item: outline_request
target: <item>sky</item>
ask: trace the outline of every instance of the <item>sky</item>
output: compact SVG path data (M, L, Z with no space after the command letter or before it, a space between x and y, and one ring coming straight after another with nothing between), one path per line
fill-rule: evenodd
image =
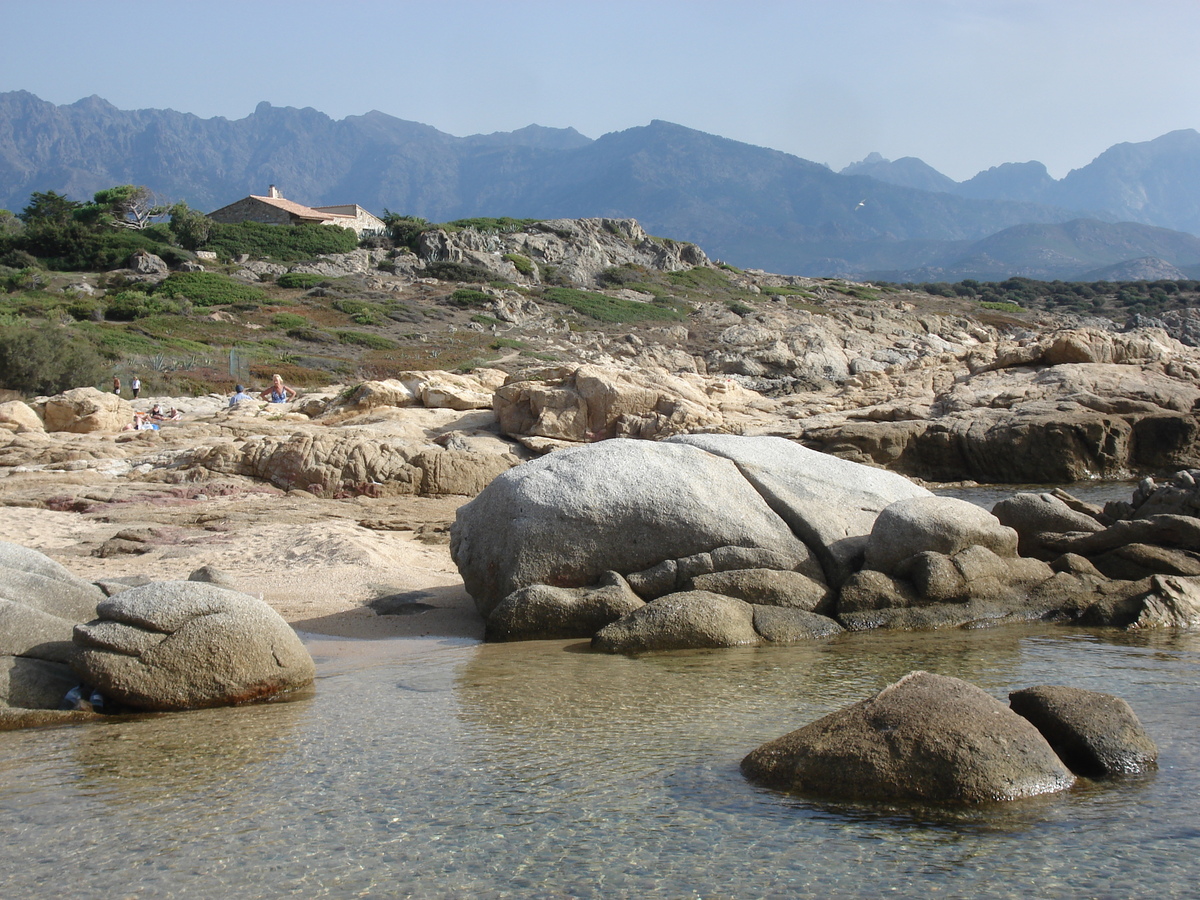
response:
M1114 143L1146 141L1174 130L1200 126L1200 0L741 0L734 2L667 0L242 0L0 0L0 91L25 90L59 105L96 94L122 109L169 108L203 117L244 118L264 99L275 106L312 107L336 119L376 110L460 136L514 130L530 124L574 128L591 138L663 120L841 168L875 150L890 160L914 155L958 181L1005 162L1042 161L1056 178L1086 164Z

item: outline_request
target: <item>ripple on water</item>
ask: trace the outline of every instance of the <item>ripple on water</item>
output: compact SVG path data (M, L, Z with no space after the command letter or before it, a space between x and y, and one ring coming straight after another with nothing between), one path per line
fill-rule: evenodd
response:
M5 896L276 897L683 897L973 896L1186 896L1200 871L1200 779L1197 775L1200 640L1193 636L1008 628L934 633L853 635L809 646L683 652L634 658L591 654L570 643L475 645L429 642L364 645L361 653L322 653L317 691L299 702L146 717L81 728L6 733L0 749L0 815L8 826L0 857ZM863 697L916 668L967 678L997 696L1030 684L1059 683L1109 691L1130 700L1162 750L1158 773L1102 787L1089 783L1060 796L974 811L817 804L756 787L740 777L739 760L756 745Z

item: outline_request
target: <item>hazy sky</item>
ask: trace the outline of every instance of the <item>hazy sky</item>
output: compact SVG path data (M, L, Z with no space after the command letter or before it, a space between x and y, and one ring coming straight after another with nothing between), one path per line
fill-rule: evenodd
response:
M829 164L837 170L875 150L891 159L915 155L957 180L999 163L1039 159L1059 178L1116 142L1148 140L1172 130L1200 126L1200 0L819 0L714 2L673 0L339 0L207 0L187 3L174 0L0 0L0 91L24 89L59 105L97 94L122 109L169 108L206 117L244 118L264 99L277 106L313 107L337 119L375 109L456 135L514 130L529 124L574 128L593 138L660 119Z

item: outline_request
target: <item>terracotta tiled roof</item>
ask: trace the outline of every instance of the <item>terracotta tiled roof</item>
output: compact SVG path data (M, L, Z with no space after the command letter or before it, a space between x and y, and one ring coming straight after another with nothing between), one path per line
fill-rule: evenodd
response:
M251 195L251 198L275 207L299 218L321 220L338 217L347 218L354 218L350 216L346 216L322 211L282 198L255 195Z

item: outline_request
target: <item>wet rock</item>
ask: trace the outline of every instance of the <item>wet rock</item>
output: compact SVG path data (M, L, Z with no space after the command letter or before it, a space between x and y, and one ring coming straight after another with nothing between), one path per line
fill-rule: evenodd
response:
M767 786L811 796L838 800L911 801L973 804L1016 799L1064 790L1075 780L1043 737L1029 722L980 689L961 680L915 671L871 698L830 715L757 748L742 761L743 774Z
M145 710L173 710L234 704L264 699L308 685L315 675L312 661L293 629L266 603L246 595L201 582L164 582L131 589L100 602L98 620L74 628L74 668L83 681L122 705Z
M1155 744L1146 733L1137 716L1127 702L1112 695L1063 686L1036 686L1009 693L1010 706L1016 713L1030 721L1044 736L1060 758L1075 774L1092 778L1144 772L1156 764L1158 752Z

